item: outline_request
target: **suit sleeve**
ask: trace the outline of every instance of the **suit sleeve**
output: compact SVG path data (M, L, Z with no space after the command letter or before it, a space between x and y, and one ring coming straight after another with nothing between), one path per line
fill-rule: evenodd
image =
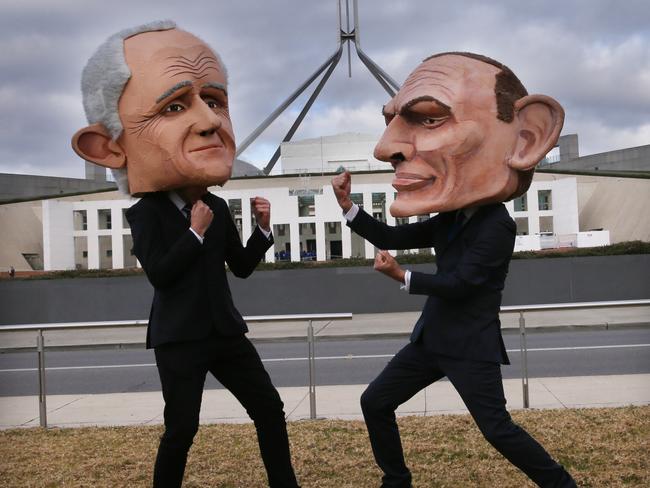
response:
M130 209L127 213L127 219L130 225L134 244L134 252L154 288L162 289L174 284L200 254L201 244L193 233L188 228L171 247L166 248L163 243L160 218L154 208L145 205L139 205Z
M495 222L491 221L483 222L483 226L479 231L475 240L466 250L453 270L430 274L418 272L411 272L410 294L433 295L448 299L461 299L474 293L486 285L493 283L494 273L503 268L511 258L514 245L516 230L514 224L511 219L503 218Z
M384 250L393 249L411 249L429 247L433 246L434 235L439 224L439 220L438 216L429 219L425 221L395 226L390 226L375 219L366 213L363 209L360 209L353 221L346 224L355 232L366 239L377 247Z
M269 239L262 233L257 225L247 242L245 247L243 246L237 229L230 213L224 202L223 207L224 218L226 221L226 240L225 258L229 268L236 277L243 278L248 277L254 270L266 252L273 244L272 234Z

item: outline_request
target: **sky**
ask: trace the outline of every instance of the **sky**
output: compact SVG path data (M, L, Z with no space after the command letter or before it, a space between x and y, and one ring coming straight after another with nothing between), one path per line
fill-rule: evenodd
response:
M84 164L70 148L70 137L86 123L80 95L80 74L86 61L105 38L118 30L158 19L174 19L180 28L199 36L219 52L228 69L231 116L237 140L242 141L338 48L337 0L175 0L0 0L0 104L4 109L0 118L0 172L84 178ZM542 93L556 98L567 111L563 134L578 133L581 155L650 144L650 6L646 0L359 0L359 37L363 50L400 85L423 58L441 51L469 51L487 55L511 67L531 93ZM293 139L297 140L348 132L380 135L385 124L380 112L389 97L352 51L352 78L348 77L347 48L342 60ZM304 94L242 154L241 158L263 168L308 98Z

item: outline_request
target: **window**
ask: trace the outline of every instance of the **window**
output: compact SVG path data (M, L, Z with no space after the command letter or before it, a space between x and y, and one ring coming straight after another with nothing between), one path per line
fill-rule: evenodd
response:
M291 260L291 226L286 223L284 224L273 224L274 246L275 261L287 261Z
M529 235L529 225L527 216L522 218L515 218L516 226L516 231L517 235Z
M297 196L298 202L298 213L300 217L309 216L315 216L315 202L314 195L308 195L304 196Z
M137 265L136 256L135 258L133 247L133 240L131 234L126 234L122 236L123 242L123 266L126 268L135 268Z
M386 222L386 197L385 193L372 193L372 209L373 217L378 220L382 222Z
M551 235L554 233L553 226L553 217L551 216L543 216L539 218L540 222L540 226L539 224L540 234L544 234Z
M126 213L128 209L122 209L122 228L127 229L131 228L130 227L128 221L126 217Z
M242 239L242 199L228 199L228 205L230 212L232 218L238 231L240 239Z
M73 222L74 230L83 231L87 230L87 214L86 210L75 210L73 213Z
M75 266L76 269L88 269L88 251L87 236L75 236L74 239Z
M552 210L552 195L551 190L538 190L538 210Z
M111 209L100 209L98 212L98 223L99 229L105 230L109 230L112 228Z
M112 255L112 240L111 236L104 235L106 236L99 236L98 242L99 246L99 269L109 269L113 268Z
M527 211L527 194L525 194L518 197L513 201L514 205L514 211L517 212L523 212Z
M361 193L351 193L350 196L351 201L355 204L356 204L361 208L363 208L363 194Z

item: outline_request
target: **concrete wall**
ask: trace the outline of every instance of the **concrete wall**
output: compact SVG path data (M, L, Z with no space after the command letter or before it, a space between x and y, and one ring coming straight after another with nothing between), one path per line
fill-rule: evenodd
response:
M231 287L236 305L244 315L341 312L368 313L410 311L420 310L425 300L424 296L411 296L399 290L398 285L369 267L357 267L255 272L247 281L230 276ZM153 291L144 276L127 277L21 281L0 281L0 324L147 319ZM650 255L629 256L517 260L512 262L504 297L504 305L530 304L639 299L650 298ZM431 272L432 265L416 265L412 269Z
M111 182L59 177L15 174L5 174L0 174L0 203L3 203L20 199L36 199L63 195L88 191L94 191L109 188L115 188L115 183Z

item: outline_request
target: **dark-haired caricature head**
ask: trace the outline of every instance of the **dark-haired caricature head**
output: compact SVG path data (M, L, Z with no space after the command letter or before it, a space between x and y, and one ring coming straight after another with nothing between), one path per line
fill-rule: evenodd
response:
M519 80L507 67L489 58L471 53L442 53L427 58L411 73L397 94L383 109L387 127L375 150L375 158L392 163L395 170L393 185L398 192L390 213L397 217L426 214L509 200L527 192L536 165L555 144L560 133L564 116L563 108L552 98L542 95L529 95Z

